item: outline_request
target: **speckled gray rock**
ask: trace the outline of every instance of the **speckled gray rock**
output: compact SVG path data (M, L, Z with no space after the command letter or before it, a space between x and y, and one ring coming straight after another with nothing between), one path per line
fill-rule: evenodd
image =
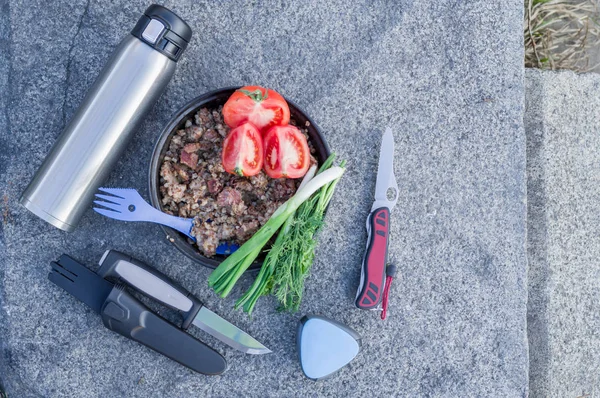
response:
M528 233L529 284L528 329L531 361L530 368L530 391L532 397L597 396L600 392L600 320L598 309L600 301L600 246L597 241L600 234L600 214L597 207L600 199L600 76L595 74L579 75L569 72L543 72L529 69L526 73L526 122L528 159Z
M303 378L295 353L295 329L300 315L278 314L271 299L260 302L252 319L231 310L235 298L252 280L246 276L229 300L220 300L205 287L209 271L189 261L168 243L157 226L119 223L88 212L75 232L66 234L43 222L16 204L19 196L111 52L148 3L137 1L94 2L62 1L13 1L3 7L1 32L10 38L1 42L2 57L0 79L2 166L0 180L6 198L1 263L2 380L12 395L21 397L190 396L526 396L527 390L525 211L525 138L523 129L522 2L434 2L426 0L381 1L225 2L191 1L165 3L191 23L195 35L170 85L106 184L135 187L146 193L146 171L155 138L172 113L190 99L209 90L236 84L257 83L276 88L305 109L322 128L333 150L349 161L348 170L331 205L301 312L318 313L348 324L363 336L363 350L353 362L333 378L316 383ZM104 329L98 316L47 281L48 263L65 251L93 266L107 247L125 251L161 269L200 297L210 308L254 335L274 352L265 356L242 355L198 331L193 332L225 355L231 367L217 378L199 375L151 351ZM392 288L389 319L383 323L376 314L352 308L366 236L364 222L372 201L380 134L387 124L394 127L397 150L395 169L402 192L393 216L391 257L402 273Z

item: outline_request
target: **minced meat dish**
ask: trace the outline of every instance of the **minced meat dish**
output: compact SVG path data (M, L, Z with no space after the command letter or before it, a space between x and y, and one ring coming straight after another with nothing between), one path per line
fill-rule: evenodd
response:
M226 242L242 244L252 236L267 221L274 211L295 193L302 179L271 179L263 171L252 177L242 177L224 172L221 161L222 144L229 131L229 127L224 124L220 106L218 110L201 109L191 118L186 121L183 129L178 130L172 137L162 163L160 173L160 192L162 196L162 210L170 214L194 219L193 235L202 254L208 257L214 256L217 247L221 243ZM309 140L309 148L313 154L314 149ZM300 128L306 136L308 130ZM311 163L316 163L315 159L311 155Z

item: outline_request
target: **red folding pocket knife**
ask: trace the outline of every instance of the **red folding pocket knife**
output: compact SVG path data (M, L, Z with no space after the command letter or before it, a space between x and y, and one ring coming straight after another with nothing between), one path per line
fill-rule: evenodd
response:
M373 309L378 310L383 302L382 319L385 319L387 306L387 293L396 269L393 265L388 266L388 252L391 211L396 204L398 197L398 186L394 174L393 166L394 154L394 140L392 130L388 127L382 137L375 192L375 199L366 223L368 237L366 249L362 263L360 283L358 289L355 304L359 309Z

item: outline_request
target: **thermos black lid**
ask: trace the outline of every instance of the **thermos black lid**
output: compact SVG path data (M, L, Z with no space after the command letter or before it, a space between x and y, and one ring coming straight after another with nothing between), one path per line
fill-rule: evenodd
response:
M192 35L192 31L190 27L186 22L173 12L166 8L157 4L153 4L147 8L144 14L149 17L158 19L166 23L168 29L179 36L188 43Z
M157 4L153 4L147 8L132 31L133 35L152 47L177 62L192 36L192 31L190 27L186 22L173 12L166 8Z

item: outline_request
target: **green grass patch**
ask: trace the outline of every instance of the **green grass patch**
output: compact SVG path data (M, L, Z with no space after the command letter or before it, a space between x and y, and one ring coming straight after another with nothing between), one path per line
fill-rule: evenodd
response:
M600 60L600 16L597 0L525 0L524 40L525 48L525 66L551 70L566 69L582 72L595 70L600 72L600 65L594 64L593 58Z

